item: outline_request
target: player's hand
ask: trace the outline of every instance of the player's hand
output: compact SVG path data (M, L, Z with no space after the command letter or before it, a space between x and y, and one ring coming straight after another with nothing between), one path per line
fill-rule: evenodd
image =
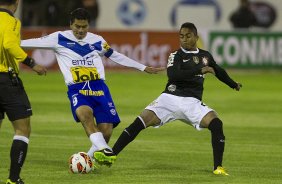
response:
M37 65L37 64L31 69L34 71L39 75L46 75L47 69L44 67L40 65Z
M166 68L165 67L157 68L147 66L144 71L150 74L156 74L161 71L164 71Z
M237 82L237 86L234 88L237 92L238 91L242 88L242 84Z
M208 66L206 66L201 69L202 74L210 73L215 75L215 72L213 68Z

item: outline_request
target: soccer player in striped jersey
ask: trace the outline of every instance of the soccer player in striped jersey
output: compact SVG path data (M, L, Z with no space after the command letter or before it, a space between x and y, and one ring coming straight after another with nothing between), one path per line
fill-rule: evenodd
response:
M214 162L213 169L213 173L217 175L228 175L226 171L222 166L222 162L225 143L225 137L223 131L223 124L215 111L202 102L204 75L208 73L214 74L218 79L233 89L239 91L242 85L232 80L223 68L217 65L211 54L207 51L197 48L196 43L198 39L197 29L193 23L186 22L182 25L179 32L180 45L181 45L180 49L170 54L167 65L167 71L168 81L164 91L159 97L144 109L140 116L137 117L133 123L124 130L114 145L112 150L116 155L120 153L125 146L135 139L139 132L148 127L153 126L161 126L169 122L176 120L180 120L188 124L191 124L195 129L200 130L207 128L211 131L211 140L213 151L213 158ZM108 155L107 150L96 152L97 158L98 159L104 155Z
M111 149L108 145L112 132L113 128L119 124L120 120L108 88L104 81L105 75L104 66L101 60L104 56L117 63L124 66L133 68L150 73L156 73L164 69L156 68L146 66L112 49L102 36L88 32L90 19L89 13L85 9L79 8L70 13L70 26L71 30L55 32L49 35L39 38L22 40L21 46L25 48L30 48L51 49L55 51L56 58L68 89L68 94L74 119L78 122L81 122L87 135L92 143L92 147L88 150L88 155L92 157L95 151L102 150L106 148ZM110 155L103 158L103 161L110 165L115 161L116 155ZM95 120L98 125L96 127Z

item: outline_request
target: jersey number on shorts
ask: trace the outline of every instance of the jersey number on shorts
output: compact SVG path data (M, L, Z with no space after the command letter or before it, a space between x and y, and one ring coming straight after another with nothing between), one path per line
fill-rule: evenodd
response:
M95 67L72 67L71 70L72 76L75 83L87 81L91 80L95 80L100 79L100 76Z

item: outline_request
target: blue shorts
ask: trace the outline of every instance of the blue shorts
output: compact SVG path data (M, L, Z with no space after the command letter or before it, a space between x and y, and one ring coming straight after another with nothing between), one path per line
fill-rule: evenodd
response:
M76 121L77 122L81 122L80 121L75 113L77 108L83 105L89 106L93 111L93 116L95 117L96 121L97 124L102 123L112 123L114 128L115 127L120 123L120 119L117 112L113 101L108 88L104 82L103 80L97 80L93 81L88 81L80 83L75 84L68 86L68 97L70 101L71 105L71 108L73 116Z

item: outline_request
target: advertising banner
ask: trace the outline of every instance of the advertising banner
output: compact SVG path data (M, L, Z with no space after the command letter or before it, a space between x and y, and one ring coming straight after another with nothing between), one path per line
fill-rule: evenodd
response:
M248 32L217 32L210 32L209 37L209 50L214 57L218 64L223 66L244 68L257 67L282 67L282 32L276 32L271 33L261 32L254 33Z

